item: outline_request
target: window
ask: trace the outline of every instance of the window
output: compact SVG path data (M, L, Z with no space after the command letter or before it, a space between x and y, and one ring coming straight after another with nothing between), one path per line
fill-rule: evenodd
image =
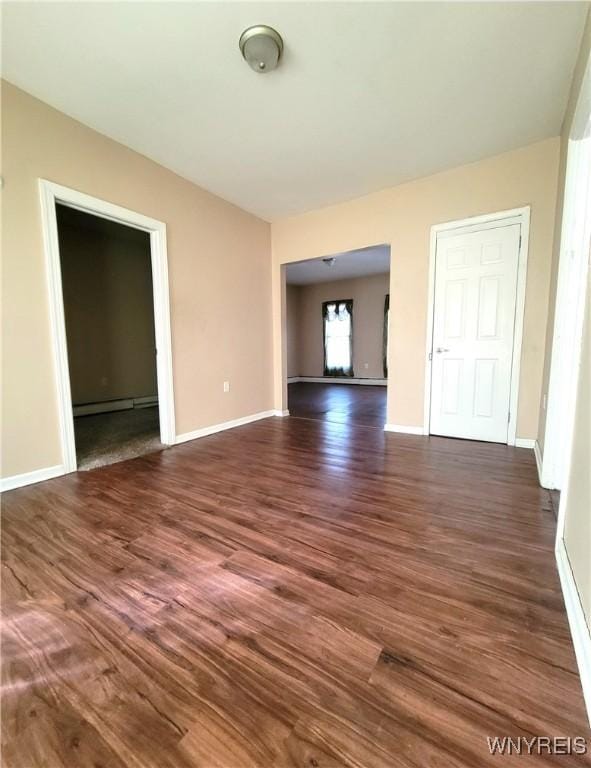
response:
M389 294L385 296L384 311L383 343L383 368L384 378L388 378L388 355L389 333Z
M338 300L323 303L324 353L324 376L353 376L352 353L352 310L353 304L352 300Z

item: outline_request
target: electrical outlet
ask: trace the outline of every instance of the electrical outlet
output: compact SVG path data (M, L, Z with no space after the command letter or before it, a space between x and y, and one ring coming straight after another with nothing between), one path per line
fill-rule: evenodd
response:
M364 362L364 368L367 370L369 366L370 365L366 362L365 364Z
M223 389L224 393L228 393L230 390L230 382L228 381L224 381L223 384Z

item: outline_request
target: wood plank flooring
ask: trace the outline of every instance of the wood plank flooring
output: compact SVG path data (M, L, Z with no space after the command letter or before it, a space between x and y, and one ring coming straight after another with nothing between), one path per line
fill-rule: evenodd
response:
M386 421L386 386L372 385L337 384L328 382L327 383L295 382L288 385L288 407L291 416L301 418L376 427L382 429Z
M7 768L287 768L477 768L490 765L590 765L588 756L490 756L486 736L590 736L553 555L554 520L549 495L538 486L533 453L500 445L399 435L365 427L295 418L272 418L154 454L6 493L3 499L3 765Z

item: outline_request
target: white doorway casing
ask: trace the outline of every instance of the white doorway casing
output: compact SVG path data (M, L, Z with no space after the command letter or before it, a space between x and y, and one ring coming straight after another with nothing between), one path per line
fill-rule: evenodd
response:
M432 226L431 231L425 385L424 412L424 434L430 434L433 423L438 429L436 433L473 439L498 441L513 445L517 442L517 413L526 282L530 210L529 206ZM437 306L441 306L442 297L437 284L437 246L443 242L464 242L469 246L472 239L491 230L489 237L499 241L498 246L512 250L513 263L505 267L500 263L503 273L494 276L503 282L500 291L510 294L505 315L501 320L504 325L504 334L511 339L506 349L501 349L498 341L492 342L495 349L484 350L490 358L500 356L499 368L504 369L504 377L498 377L495 386L499 392L490 393L492 401L494 393L494 418L482 419L483 427L479 430L468 424L447 424L446 419L432 419L432 409L439 401L439 393L433 393L433 385L442 380L442 357L434 349L434 341L439 341L438 330L434 328ZM448 350L440 345L437 349ZM443 276L440 269L439 280Z
M41 215L48 284L50 319L63 469L64 473L76 471L77 465L63 298L56 205L57 203L149 233L150 239L156 348L156 360L160 431L161 442L167 446L175 443L175 426L167 252L166 241L166 224L141 214L40 178L39 183L41 206Z
M589 267L591 230L591 65L590 60L582 86L568 145L555 311L541 477L542 487L561 490L565 488L568 473L574 423L574 410L580 360L587 272ZM560 535L563 517L560 513L558 522Z
M390 399L391 387L391 377L343 377L303 375L288 376L287 352L288 332L287 303L288 269L299 266L296 285L303 287L363 278L378 277L391 269L391 245L387 242L378 242L368 245L364 245L344 251L328 252L321 255L274 265L273 281L279 288L273 295L280 321L274 328L280 353L281 367L280 374L274 377L275 416L289 416L288 399L288 384L293 384L298 382L371 386L386 386L386 402ZM384 431L399 431L415 433L415 427L398 427L387 422L384 426ZM337 259L337 273L329 272L324 261L333 256ZM390 337L390 325L388 321L388 340ZM355 315L352 326L355 334ZM319 268L317 273L314 268L317 264ZM390 283L386 291L390 294ZM421 428L416 434L422 434ZM305 265L307 269L300 269Z
M581 359L584 327L585 295L588 289L591 254L591 55L588 59L573 118L568 143L554 323L545 433L540 481L543 486L561 490L556 530L555 555L588 715L591 724L591 636L581 597L565 541L567 509L571 510L570 487L574 440L578 384L581 365L590 363ZM578 429L588 431L589 425L577 424Z

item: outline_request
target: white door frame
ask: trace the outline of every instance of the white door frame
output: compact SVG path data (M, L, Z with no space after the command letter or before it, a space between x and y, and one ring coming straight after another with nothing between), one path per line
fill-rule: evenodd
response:
M565 541L566 510L569 504L570 482L577 394L582 357L585 303L591 265L591 152L582 155L578 140L589 135L591 124L591 54L586 66L572 123L568 144L554 324L545 434L540 483L546 488L562 484L556 530L555 551L556 561L588 715L591 724L591 638ZM562 462L557 461L557 452L563 452ZM583 189L576 182L583 179ZM566 279L572 269L572 279Z
M432 376L432 355L435 291L435 274L437 239L440 233L448 233L461 234L485 228L515 224L521 224L521 238L518 259L516 304L511 372L510 405L510 416L508 426L508 445L515 445L518 440L516 435L522 341L529 238L530 206L517 208L438 224L431 227L428 287L428 305L424 404L424 420L423 431L425 435L430 434L430 419Z
M167 255L166 224L138 213L43 179L39 179L42 224L49 298L50 318L59 421L62 460L65 473L76 471L77 467L64 309L56 207L57 203L149 233L150 239L156 348L157 352L157 378L159 409L160 433L162 443L169 445L175 444L175 423Z
M289 416L288 403L288 383L294 383L287 375L287 298L286 294L287 284L287 267L304 262L319 261L335 254L329 252L324 255L311 257L280 263L277 267L278 289L277 294L280 299L279 311L280 321L280 342L278 349L280 353L281 365L281 377L276 379L281 388L275 388L275 415L284 416ZM304 381L327 383L362 384L367 384L368 380L357 377L339 380L332 377L315 377L301 376L296 379ZM392 252L392 246L390 242L383 241L368 245L364 245L340 252L341 254L353 251L364 251L379 247L387 247L389 252L389 275L391 275L393 259ZM387 404L390 397L392 376L388 375L385 379L372 381L374 384L378 381L385 382L387 393ZM383 429L387 431L405 431L416 428L392 429L392 425L385 423ZM388 332L390 338L390 326Z
M562 490L558 516L557 541L563 537L566 493L572 443L578 367L580 363L585 293L588 265L588 258L581 258L577 264L568 264L574 255L571 231L576 203L589 206L589 201L583 200L575 188L579 158L577 139L581 138L591 119L591 56L582 83L569 138L559 256L551 362L549 379L543 455L540 482L544 488L558 488ZM583 222L579 235L583 238L588 234L582 230L591 224L582 213ZM591 167L579 173L579 177L589 177ZM568 285L567 280L569 269L576 270ZM575 312L569 312L574 307Z

